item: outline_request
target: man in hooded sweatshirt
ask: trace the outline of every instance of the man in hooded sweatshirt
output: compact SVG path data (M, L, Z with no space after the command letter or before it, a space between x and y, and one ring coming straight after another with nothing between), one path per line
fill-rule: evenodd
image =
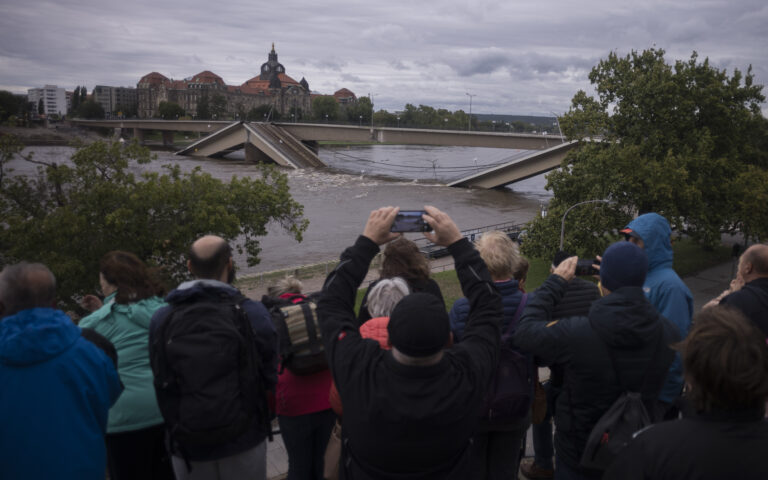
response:
M594 302L587 316L577 316L553 320L553 312L564 296L575 273L577 256L564 260L537 291L535 296L527 305L515 335L515 342L518 347L539 357L547 363L562 364L565 371L562 393L558 396L555 411L556 479L599 479L602 471L581 468L580 461L590 432L599 419L625 390L640 392L646 408L653 407L663 383L674 353L668 346L681 338L674 326L660 315L644 296L642 287L646 277L648 261L644 251L631 243L619 242L610 246L603 254L600 272L602 298Z
M648 213L639 216L631 222L622 230L628 241L644 249L648 258L648 272L643 288L647 298L660 314L672 322L677 328L682 339L687 336L693 313L693 298L690 291L673 269L673 253L671 245L671 230L668 220L656 213ZM656 420L677 418L678 410L674 403L682 392L683 382L682 364L679 353L676 354L668 375L652 415Z
M109 410L123 390L116 368L116 360L109 357L108 351L115 352L112 344L98 333L81 329L62 311L55 308L56 290L55 277L43 264L23 262L5 267L0 275L0 479L23 479L104 480L106 467L105 435Z

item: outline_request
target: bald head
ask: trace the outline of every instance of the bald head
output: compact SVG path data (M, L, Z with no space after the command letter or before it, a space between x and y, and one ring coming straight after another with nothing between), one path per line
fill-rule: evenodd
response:
M53 307L55 303L56 289L55 278L51 271L44 265L39 263L32 263L23 262L6 267L0 274L0 318L12 315L24 310L41 307Z
M768 277L768 245L760 244L749 247L743 254L739 263L739 274L746 284L747 283L758 278Z
M193 276L199 279L211 279L232 282L234 269L231 260L232 256L231 249L227 242L222 237L211 235L207 235L200 238L193 243L190 249L189 256L188 267Z

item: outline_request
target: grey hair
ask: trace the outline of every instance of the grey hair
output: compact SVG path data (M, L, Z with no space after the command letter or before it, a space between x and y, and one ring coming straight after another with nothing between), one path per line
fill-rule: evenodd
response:
M1 306L0 317L10 316L24 310L39 307L52 307L56 297L56 283L54 275L45 265L38 263L21 262L16 264L5 267L0 274L0 302Z
M396 305L402 298L411 292L406 281L400 277L394 277L387 279L382 279L373 286L369 292L367 302L368 310L372 317L384 317L389 316Z
M270 286L267 291L267 294L272 297L278 297L284 294L289 293L302 294L303 284L299 279L291 275L292 276L287 276L278 281L276 285Z

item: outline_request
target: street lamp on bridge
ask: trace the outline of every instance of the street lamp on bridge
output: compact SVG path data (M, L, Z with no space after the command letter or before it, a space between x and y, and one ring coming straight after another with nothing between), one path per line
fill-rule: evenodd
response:
M563 251L564 241L565 219L569 212L575 207L586 204L593 203L602 203L611 204L615 203L614 201L605 199L594 199L577 203L568 208L565 212L562 218L561 225L560 241L559 246L559 250Z
M471 127L472 109L472 100L474 96L478 96L475 94L471 94L467 92L464 93L470 98L469 112L468 131L471 131Z

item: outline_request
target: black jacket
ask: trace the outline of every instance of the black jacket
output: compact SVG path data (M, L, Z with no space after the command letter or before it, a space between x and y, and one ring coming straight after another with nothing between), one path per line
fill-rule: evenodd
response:
M758 278L746 284L739 290L723 298L720 303L722 305L730 305L739 309L762 330L766 337L768 337L768 278Z
M439 286L432 278L428 278L425 280L419 280L405 279L407 282L411 293L422 292L429 293L435 295L440 301L444 303L444 299ZM372 318L367 305L368 296L372 288L382 279L377 279L371 283L366 290L363 298L361 302L361 306L357 317L359 325L361 325Z
M763 417L762 408L754 411L736 412L713 412L655 425L639 433L608 470L603 478L610 480L675 480L679 479L694 480L719 480L723 479L762 480L768 478L768 457L766 450L768 443L768 422Z
M470 437L480 415L483 393L487 390L498 355L502 306L500 297L480 256L465 238L449 246L464 293L470 300L472 310L463 342L445 350L440 363L430 366L407 366L399 363L375 341L361 338L353 310L356 291L379 247L362 235L352 247L345 250L337 267L327 278L317 310L330 367L344 406L342 466L342 478L353 479L463 479L470 478L467 453Z
M562 393L558 396L555 417L556 426L555 447L561 459L574 469L578 469L581 456L588 436L593 426L624 390L621 384L634 391L642 391L647 408L651 408L661 388L673 356L672 350L666 347L680 339L676 328L659 314L647 300L641 287L623 287L593 303L588 317L572 317L551 322L551 312L564 295L568 284L559 276L552 274L537 291L535 297L525 310L516 334L516 344L548 362L565 365L565 381ZM621 379L614 373L608 348L613 352ZM647 370L648 374L645 388L641 388Z

